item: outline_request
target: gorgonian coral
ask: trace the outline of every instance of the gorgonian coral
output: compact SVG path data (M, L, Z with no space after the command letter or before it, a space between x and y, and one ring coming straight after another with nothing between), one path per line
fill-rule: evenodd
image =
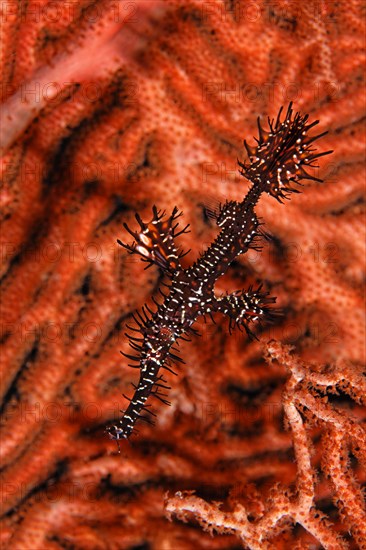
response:
M366 478L356 439L366 416L360 398L365 349L364 94L364 14L361 0L336 1L242 0L143 0L116 2L109 0L31 0L24 2L5 0L0 5L1 56L1 230L1 369L0 482L2 513L0 533L2 547L13 549L178 548L182 550L238 548L238 539L232 534L211 537L192 522L168 521L164 514L164 495L189 490L212 507L220 500L222 514L242 504L250 521L261 518L276 494L288 510L293 529L271 537L272 548L322 547L325 532L307 531L297 520L312 498L316 509L331 520L335 532L353 549L358 548L354 526L361 523L359 490ZM117 455L115 442L105 437L105 423L117 423L132 381L138 385L139 370L130 370L118 352L131 353L124 333L135 311L151 301L164 279L156 265L144 272L138 260L114 244L124 221L134 230L134 212L149 221L153 204L170 213L176 204L192 231L178 238L183 250L193 249L181 262L187 268L216 237L217 231L207 213L207 205L243 200L249 183L238 174L236 159L243 157L242 137L256 135L256 117L276 112L292 99L297 110L319 120L319 132L330 131L319 143L319 151L335 150L310 173L324 182L310 180L283 206L265 193L254 210L273 239L262 241L262 251L251 249L239 256L215 285L216 297L263 284L284 314L272 324L249 325L260 341L236 331L230 336L225 315L213 314L217 325L197 319L195 326L203 336L180 342L180 357L187 361L169 392L170 408L155 402L156 426L140 423L138 436ZM271 340L296 347L296 352L266 365L261 345ZM187 503L179 499L181 513Z

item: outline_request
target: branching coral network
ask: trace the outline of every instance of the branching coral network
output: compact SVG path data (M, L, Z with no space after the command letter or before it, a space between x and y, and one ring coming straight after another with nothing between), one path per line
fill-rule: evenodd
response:
M5 0L0 4L1 72L1 195L0 270L1 282L0 363L1 388L0 459L0 546L2 550L97 550L126 549L221 550L265 546L278 550L319 550L343 547L356 550L363 546L364 431L365 282L364 3L360 0L252 0L141 0L114 2L107 0L31 0L24 2ZM119 422L132 381L138 387L140 370L131 370L118 352L132 354L124 333L144 304L156 313L152 298L170 277L155 265L144 271L136 254L130 255L115 243L124 222L138 236L143 230L135 220L135 211L151 230L153 204L171 214L177 206L191 230L176 238L183 250L192 251L180 260L184 270L195 263L220 233L208 211L227 199L240 205L251 184L238 173L237 159L243 160L243 137L257 135L256 121L290 103L327 133L317 144L318 152L332 150L310 173L323 181L309 180L283 205L264 192L253 210L272 238L238 256L215 284L215 298L251 288L278 299L267 308L282 310L272 324L252 322L247 326L259 339L229 328L227 316L213 312L216 325L198 316L195 326L202 335L187 342L179 338L179 356L187 362L176 377L168 375L170 408L154 400L155 426L140 422L138 436L121 443L121 454L105 432L105 425L125 429ZM149 238L138 246L164 261L164 246L151 250Z
M166 509L169 514L184 520L194 517L207 531L222 533L235 533L247 547L256 550L272 548L277 536L297 524L303 526L324 548L343 549L349 547L333 529L326 515L316 507L315 500L317 474L312 464L313 449L308 433L310 424L318 424L322 429L321 443L322 455L322 469L334 488L334 502L347 523L354 538L360 548L364 548L366 541L366 519L364 499L361 488L349 465L349 453L353 454L365 468L366 462L366 446L365 431L352 416L332 406L325 396L329 387L333 393L343 389L357 404L366 405L366 382L361 370L345 363L324 367L304 363L292 352L292 348L275 341L269 341L265 348L269 367L274 360L285 366L288 372L288 379L283 391L283 402L285 422L291 431L297 468L295 487L291 490L282 486L273 487L267 501L263 502L258 493L253 495L250 505L237 502L228 510L223 511L218 503L208 503L192 494L179 492L172 497L167 496Z

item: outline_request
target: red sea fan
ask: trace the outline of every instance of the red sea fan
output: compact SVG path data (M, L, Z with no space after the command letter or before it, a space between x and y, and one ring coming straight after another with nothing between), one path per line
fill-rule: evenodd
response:
M365 332L363 287L365 278L364 188L364 15L362 2L225 1L44 1L12 2L1 2L1 143L2 147L1 316L1 548L178 549L260 547L283 548L362 548L364 464L363 445ZM334 150L333 156L319 158L319 169L306 169L316 180L282 183L303 192L284 205L263 194L255 212L272 239L238 257L215 286L216 295L230 295L238 288L268 291L284 314L271 325L250 325L260 341L235 331L230 335L225 317L215 313L216 324L197 324L202 336L180 344L180 356L187 360L168 392L172 407L156 404L156 426L141 423L139 435L120 454L104 432L106 422L117 422L134 373L118 353L131 353L124 333L133 316L164 282L156 265L144 272L139 261L115 244L123 223L133 228L135 211L148 221L154 204L170 213L176 205L192 231L179 237L183 251L193 249L181 262L188 267L217 235L205 206L211 202L242 201L249 187L238 172L236 158L243 162L242 138L257 135L256 121L290 103L329 133L316 143L318 152ZM187 490L200 505L190 514ZM269 539L264 540L264 518L272 521ZM212 528L213 538L197 525L197 521Z

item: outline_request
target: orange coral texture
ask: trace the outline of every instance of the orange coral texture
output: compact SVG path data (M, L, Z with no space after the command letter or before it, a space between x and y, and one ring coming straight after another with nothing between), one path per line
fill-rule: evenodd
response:
M1 388L2 396L1 451L1 549L235 549L366 548L365 508L361 486L365 483L364 380L365 338L363 283L365 274L364 195L364 24L361 1L158 1L1 1L2 70L2 234ZM117 249L123 220L133 226L134 211L149 220L153 203L169 211L177 204L192 232L180 238L191 262L215 236L216 228L204 217L204 205L227 199L242 200L248 185L237 173L236 158L243 158L242 140L255 134L256 117L274 114L291 99L296 109L320 121L320 131L330 131L319 143L320 150L334 149L334 155L322 158L317 174L325 183L309 183L284 206L266 196L256 209L275 239L240 258L217 286L217 292L263 281L285 312L276 325L258 331L259 343L240 333L228 334L226 321L218 317L216 325L200 324L201 337L181 345L181 354L187 364L172 381L171 408L158 405L157 426L140 425L140 433L120 454L104 432L104 425L118 415L137 373L128 368L118 350L128 352L124 330L134 310L150 299L161 279L157 269L143 270L144 265Z

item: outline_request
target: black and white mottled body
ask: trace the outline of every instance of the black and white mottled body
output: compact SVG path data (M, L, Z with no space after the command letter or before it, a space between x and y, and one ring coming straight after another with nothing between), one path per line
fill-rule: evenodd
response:
M306 173L303 167L312 166L315 159L331 152L316 153L310 145L323 134L310 138L306 134L318 121L307 125L308 115L294 114L290 104L284 119L280 121L282 107L275 122L268 119L269 130L265 131L258 120L259 139L253 148L244 142L249 158L249 164L239 162L241 174L251 182L251 186L243 202L230 201L221 206L217 213L211 212L220 229L218 236L201 257L190 267L183 269L180 260L184 255L175 246L175 238L186 231L188 226L177 233L178 224L174 221L181 215L176 208L166 220L154 205L152 222L145 223L135 214L141 230L135 233L125 226L134 239L132 246L117 241L132 254L139 254L148 265L156 264L169 279L168 292L161 305L156 302L157 310L153 312L145 306L135 317L136 327L128 327L135 333L128 336L132 347L138 355L124 355L138 364L132 366L140 368L140 378L126 411L118 422L106 428L112 439L125 439L130 436L138 419L149 419L141 414L144 410L155 417L146 402L152 395L167 404L166 395L162 390L170 389L160 371L166 369L172 372L172 362L183 362L173 346L177 339L196 333L192 327L198 317L220 311L229 318L229 328L242 327L251 335L249 324L256 321L271 320L275 312L269 306L276 300L261 291L261 287L219 296L214 294L214 286L218 278L223 275L234 260L250 248L255 248L257 239L263 235L254 209L262 193L267 193L281 202L292 192L298 192L292 185L302 179L320 180Z

